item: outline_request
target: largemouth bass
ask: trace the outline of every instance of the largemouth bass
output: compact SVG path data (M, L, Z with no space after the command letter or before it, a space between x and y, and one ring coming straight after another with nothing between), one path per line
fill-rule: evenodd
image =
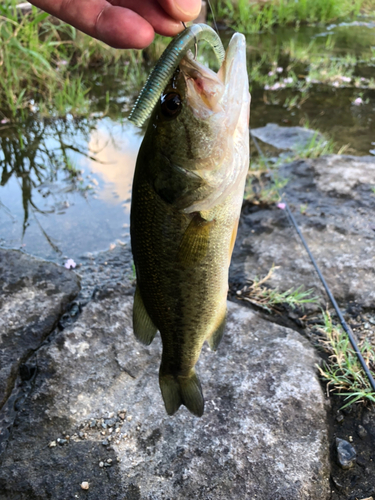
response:
M167 413L172 416L182 404L195 415L202 416L204 409L204 401L200 382L195 369L203 344L207 340L212 349L216 350L224 333L228 284L228 270L236 236L249 160L249 111L250 99L246 66L246 46L244 36L236 32L231 39L221 67L217 74L194 59L192 53L185 54L154 108L139 153L133 182L131 216L131 239L137 279L133 313L134 335L146 345L151 343L157 331L160 331L163 348L159 377L161 391Z

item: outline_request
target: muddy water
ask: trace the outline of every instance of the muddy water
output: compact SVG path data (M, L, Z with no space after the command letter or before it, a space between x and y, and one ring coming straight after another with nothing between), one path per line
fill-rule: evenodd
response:
M68 116L62 120L40 120L35 114L20 123L0 123L0 246L21 248L34 255L61 262L68 258L79 260L85 253L103 250L115 245L129 244L129 206L132 177L137 153L143 134L124 119L129 110L132 99L124 99L122 83L116 86L111 81L111 102L117 104L121 112L111 118L95 114L97 106L93 104L93 114L88 118L78 119ZM346 145L350 153L360 155L375 154L375 89L370 88L375 77L375 24L366 20L361 20L355 23L322 27L307 27L296 30L290 28L276 31L271 34L249 35L247 39L250 69L259 64L259 80L253 73L251 84L252 92L251 127L255 128L271 122L284 126L306 125L322 132L340 147ZM343 57L349 55L358 59L357 63L341 67L338 74L307 85L310 60L328 56L332 59L332 68ZM97 101L96 95L104 93L105 81L96 75L97 86L93 88L93 103ZM276 68L280 68L276 79L272 75L267 82L265 75L275 73ZM287 83L291 72L297 78L293 84ZM333 69L327 66L322 74ZM342 81L348 78L350 74L351 82Z

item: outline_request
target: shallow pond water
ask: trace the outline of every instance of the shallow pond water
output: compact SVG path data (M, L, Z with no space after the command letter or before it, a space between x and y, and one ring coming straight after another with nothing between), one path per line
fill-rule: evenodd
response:
M135 128L125 118L136 95L124 96L123 85L98 71L92 81L93 114L88 118L41 119L33 112L23 121L13 123L2 120L0 127L0 246L21 248L34 255L61 262L68 258L79 260L86 253L107 249L114 245L129 244L129 214L131 185L137 152L144 132ZM250 80L252 92L251 127L255 128L271 122L285 126L306 125L323 133L336 143L336 150L347 145L347 152L358 155L375 154L375 59L375 24L365 19L353 23L322 27L284 28L271 33L247 36ZM110 89L110 103L120 111L109 116L97 113L97 102Z

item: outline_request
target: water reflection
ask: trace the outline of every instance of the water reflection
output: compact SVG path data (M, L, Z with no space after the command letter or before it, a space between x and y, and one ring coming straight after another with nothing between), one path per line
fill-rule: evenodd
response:
M102 119L95 118L75 119L69 116L63 120L38 121L31 118L25 123L12 125L0 129L0 170L1 174L0 209L0 243L7 246L20 247L33 254L56 260L65 255L78 258L83 252L105 249L118 238L127 238L126 226L129 222L129 202L132 176L137 152L141 138L138 131L129 124L123 125L106 118Z

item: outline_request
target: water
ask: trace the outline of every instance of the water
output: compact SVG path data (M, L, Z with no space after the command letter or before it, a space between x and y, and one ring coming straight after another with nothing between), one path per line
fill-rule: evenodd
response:
M131 185L137 152L144 132L137 129L124 119L135 96L124 96L123 86L97 74L94 80L93 101L98 102L110 84L111 104L117 104L120 112L111 114L111 118L98 113L80 120L68 115L65 119L41 120L32 111L27 119L19 123L0 123L0 246L20 248L34 255L60 262L70 257L78 261L85 253L108 249L116 245L129 245L129 216ZM249 52L249 68L254 69L262 60L258 77L252 71L251 127L256 128L271 122L284 126L305 124L325 134L337 144L337 148L346 145L350 154L365 155L375 153L375 91L368 83L375 78L375 26L366 20L359 20L359 24L335 25L322 28L306 27L297 31L290 28L267 34L246 36ZM332 78L309 86L304 84L309 74L307 68L312 62L328 56L333 64L326 61L323 71L333 72ZM266 86L274 85L275 76L267 84L267 74L277 67L283 68L276 82L282 82L294 73L299 82L274 91L265 90ZM333 68L338 67L343 76L349 73L352 83L340 82L336 87ZM358 61L340 67L338 60L349 55ZM362 104L355 105L356 100L361 99ZM360 87L353 85L355 78Z
M140 132L128 122L120 124L108 118L83 120L79 123L69 118L40 126L38 122L27 125L29 134L23 145L25 149L16 151L20 144L18 137L14 137L13 148L9 147L10 135L6 130L0 139L3 144L2 162L7 160L7 166L3 166L3 175L10 172L9 165L14 165L13 173L0 189L0 243L4 246L23 249L29 253L52 260L68 258L78 259L87 251L93 252L105 249L114 244L129 244L129 219L131 186L136 157L141 140ZM79 172L71 175L66 165L71 166ZM8 149L3 148L6 141Z

